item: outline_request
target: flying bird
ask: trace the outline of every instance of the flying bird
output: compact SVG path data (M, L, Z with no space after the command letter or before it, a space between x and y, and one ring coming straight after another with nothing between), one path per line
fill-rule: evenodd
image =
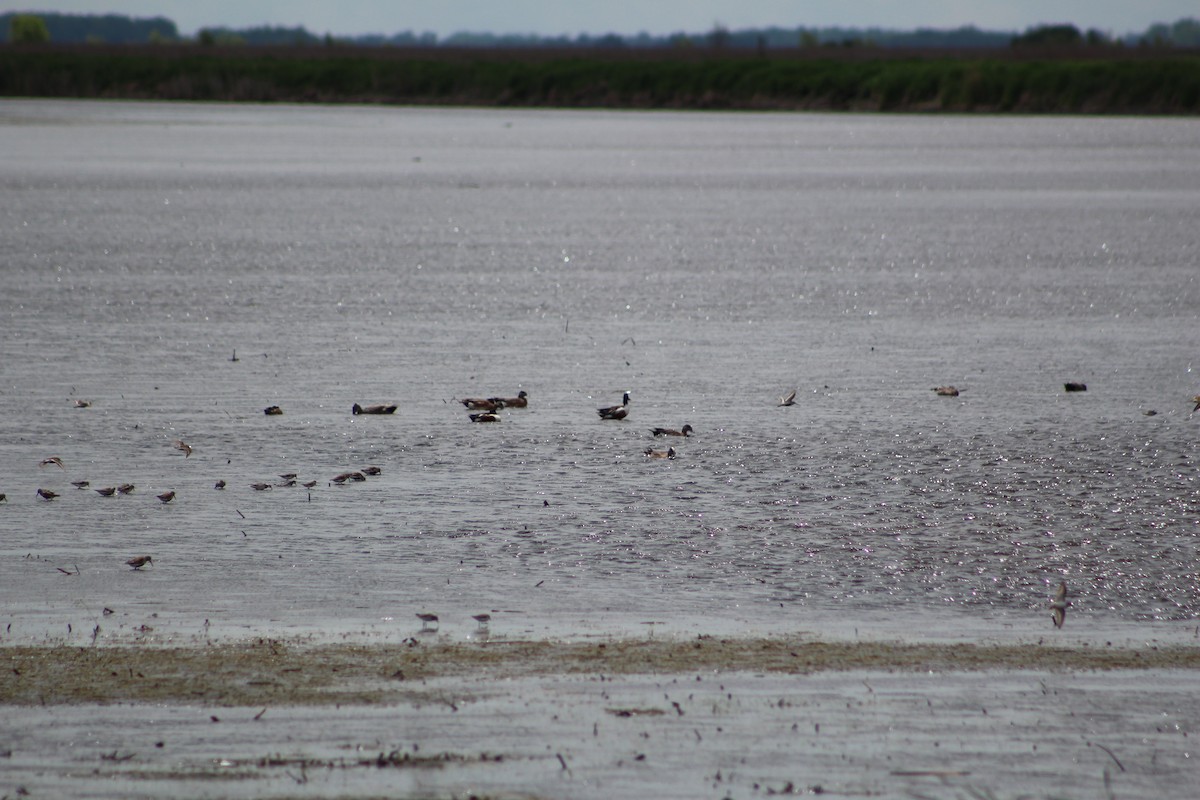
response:
M795 397L798 390L793 389L790 393L780 398L778 405L781 407L795 405Z
M1064 623L1067 608L1072 605L1070 601L1066 600L1067 594L1067 587L1065 582L1061 582L1050 605L1052 612L1052 619L1056 628L1062 628Z
M186 458L190 456L193 448L181 440L177 440L172 443L174 448L183 452Z
M628 406L630 402L630 396L629 392L624 392L623 397L623 401L621 405L600 408L596 409L601 419L610 420L622 420L628 415Z
M45 467L50 465L54 465L65 470L65 466L61 458L56 456L52 456L42 460L39 464L40 467Z

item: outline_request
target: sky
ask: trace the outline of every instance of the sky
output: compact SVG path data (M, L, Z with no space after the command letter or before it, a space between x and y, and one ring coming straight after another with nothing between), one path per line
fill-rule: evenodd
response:
M177 0L33 0L18 4L0 0L0 11L120 14L137 17L164 16L174 20L183 35L192 35L202 27L302 26L316 34L352 35L435 32L441 38L459 31L553 35L704 32L719 24L731 29L758 27L875 27L908 30L923 27L946 29L970 24L986 30L1019 31L1038 24L1071 23L1082 29L1094 28L1116 35L1143 31L1155 22L1172 22L1185 17L1200 17L1198 0L336 0Z

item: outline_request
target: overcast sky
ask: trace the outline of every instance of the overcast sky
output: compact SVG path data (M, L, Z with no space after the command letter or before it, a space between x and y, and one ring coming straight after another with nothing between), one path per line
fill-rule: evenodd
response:
M1184 17L1200 17L1198 0L337 0L189 0L171 3L151 0L32 0L27 4L0 3L0 10L76 13L117 13L133 16L165 16L175 21L182 34L189 35L206 26L248 27L258 25L303 26L313 33L343 35L432 31L442 37L460 31L501 33L576 34L702 32L719 23L731 29L775 25L788 28L837 26L909 29L920 27L947 28L971 25L990 30L1013 31L1044 23L1070 22L1082 29L1095 28L1115 34L1143 31L1154 22L1171 22Z

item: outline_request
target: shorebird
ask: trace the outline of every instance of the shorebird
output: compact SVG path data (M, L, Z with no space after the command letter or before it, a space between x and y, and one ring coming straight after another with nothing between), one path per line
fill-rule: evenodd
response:
M305 482L301 484L304 488L309 489L314 488L317 484L316 480L311 481Z
M122 484L117 487L118 494L123 495L127 495L132 493L136 488L134 484L126 483L127 484Z
M623 401L621 405L600 408L596 409L601 419L612 420L622 420L628 415L628 406L630 402L630 396L629 392L624 392L623 397Z
M186 458L190 456L193 448L181 440L177 440L172 443L174 448L183 452Z
M380 467L376 466L367 466L360 470L364 475L375 476L380 475L382 471Z
M295 480L297 477L297 473L286 473L278 475L283 481Z
M139 570L147 564L152 564L152 557L148 555L143 556L139 556L128 559L125 563L133 569L135 570Z
M342 484L350 478L352 473L347 472L334 476L331 480L333 483Z
M1062 628L1065 620L1066 609L1071 605L1070 601L1066 600L1067 592L1067 587L1065 582L1061 582L1050 605L1052 612L1052 619L1056 628Z
M281 407L277 405L273 405L265 408L264 410L264 414L270 416L283 414Z
M46 500L47 501L51 501L60 495L50 490L42 488L37 489L37 495Z
M677 430L658 427L652 429L652 435L656 437L661 436L677 436L686 437L695 430L689 424L685 424L681 429Z
M297 482L295 478L290 478L276 485L277 487L282 488L288 488L296 486Z
M671 447L664 451L657 451L652 448L647 448L644 452L645 456L652 459L674 459L676 456L675 448Z
M214 489L219 490L223 490L226 486L226 482L222 479L218 479L214 485Z
M74 486L78 489L84 489L90 487L90 482L86 480L81 480L79 481L73 481L72 484Z
M1066 382L1064 385L1064 392L1083 392L1087 391L1087 387L1085 383L1079 382Z
M268 490L272 488L271 484L259 482L260 483L256 483L250 484L251 488L257 491L261 491Z
M422 621L422 630L437 630L439 620L438 615L431 613L426 613L422 612L415 615Z
M779 401L778 406L782 407L787 406L791 406L795 404L795 397L798 390L793 389L790 393L780 398Z
M114 495L117 491L116 487L106 487L102 488L93 490L102 496L108 497Z
M175 490L171 490L157 495L156 496L163 504L171 502L174 499L176 494Z
M474 614L472 618L476 620L480 629L484 629L488 628L492 616L488 613Z
M1192 398L1195 405L1193 409L1193 413L1200 410L1200 394Z
M959 396L960 392L955 386L941 386L931 389L939 396L943 396L952 397Z
M499 422L500 418L498 415L492 412L480 412L478 413L469 414L469 417L472 422L481 423Z
M365 407L361 406L357 403L352 404L352 414L355 415L365 414L370 415L385 415L392 414L397 410L398 406L394 404L387 405L383 404L370 405Z
M500 403L505 408L524 408L528 406L528 396L526 391L521 390L516 397L506 398L489 398L490 401Z
M56 456L52 456L42 460L39 464L39 467L45 467L50 465L54 465L65 470L65 466L61 458Z
M91 401L86 400L82 399L75 399L74 402L74 407L79 408L87 408L92 405Z

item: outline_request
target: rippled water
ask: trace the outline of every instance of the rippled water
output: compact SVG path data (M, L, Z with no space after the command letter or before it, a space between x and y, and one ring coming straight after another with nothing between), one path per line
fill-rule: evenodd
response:
M1187 120L600 113L5 101L0 108L0 492L0 605L9 640L106 635L238 635L252 631L409 635L421 610L440 612L443 632L471 633L470 614L493 610L493 633L726 629L858 628L927 635L965 629L1050 634L1046 597L1065 578L1075 596L1066 632L1191 630L1200 611L1200 500L1195 332L1200 311L1200 127ZM523 391L531 402L494 425L471 424L457 398ZM651 426L694 426L674 461L645 459ZM70 483L136 483L133 496L105 498ZM332 475L371 464L383 473L357 485L329 485ZM594 408L619 402L624 390L633 396L626 421L601 422ZM351 403L400 403L395 416L351 416ZM318 486L251 490L290 471ZM122 562L146 552L155 565L135 574ZM959 387L959 398L935 397L932 386ZM1063 381L1086 381L1088 392L1065 394ZM63 495L49 503L34 495L40 486ZM53 454L67 469L37 466ZM776 406L795 387L796 405Z

